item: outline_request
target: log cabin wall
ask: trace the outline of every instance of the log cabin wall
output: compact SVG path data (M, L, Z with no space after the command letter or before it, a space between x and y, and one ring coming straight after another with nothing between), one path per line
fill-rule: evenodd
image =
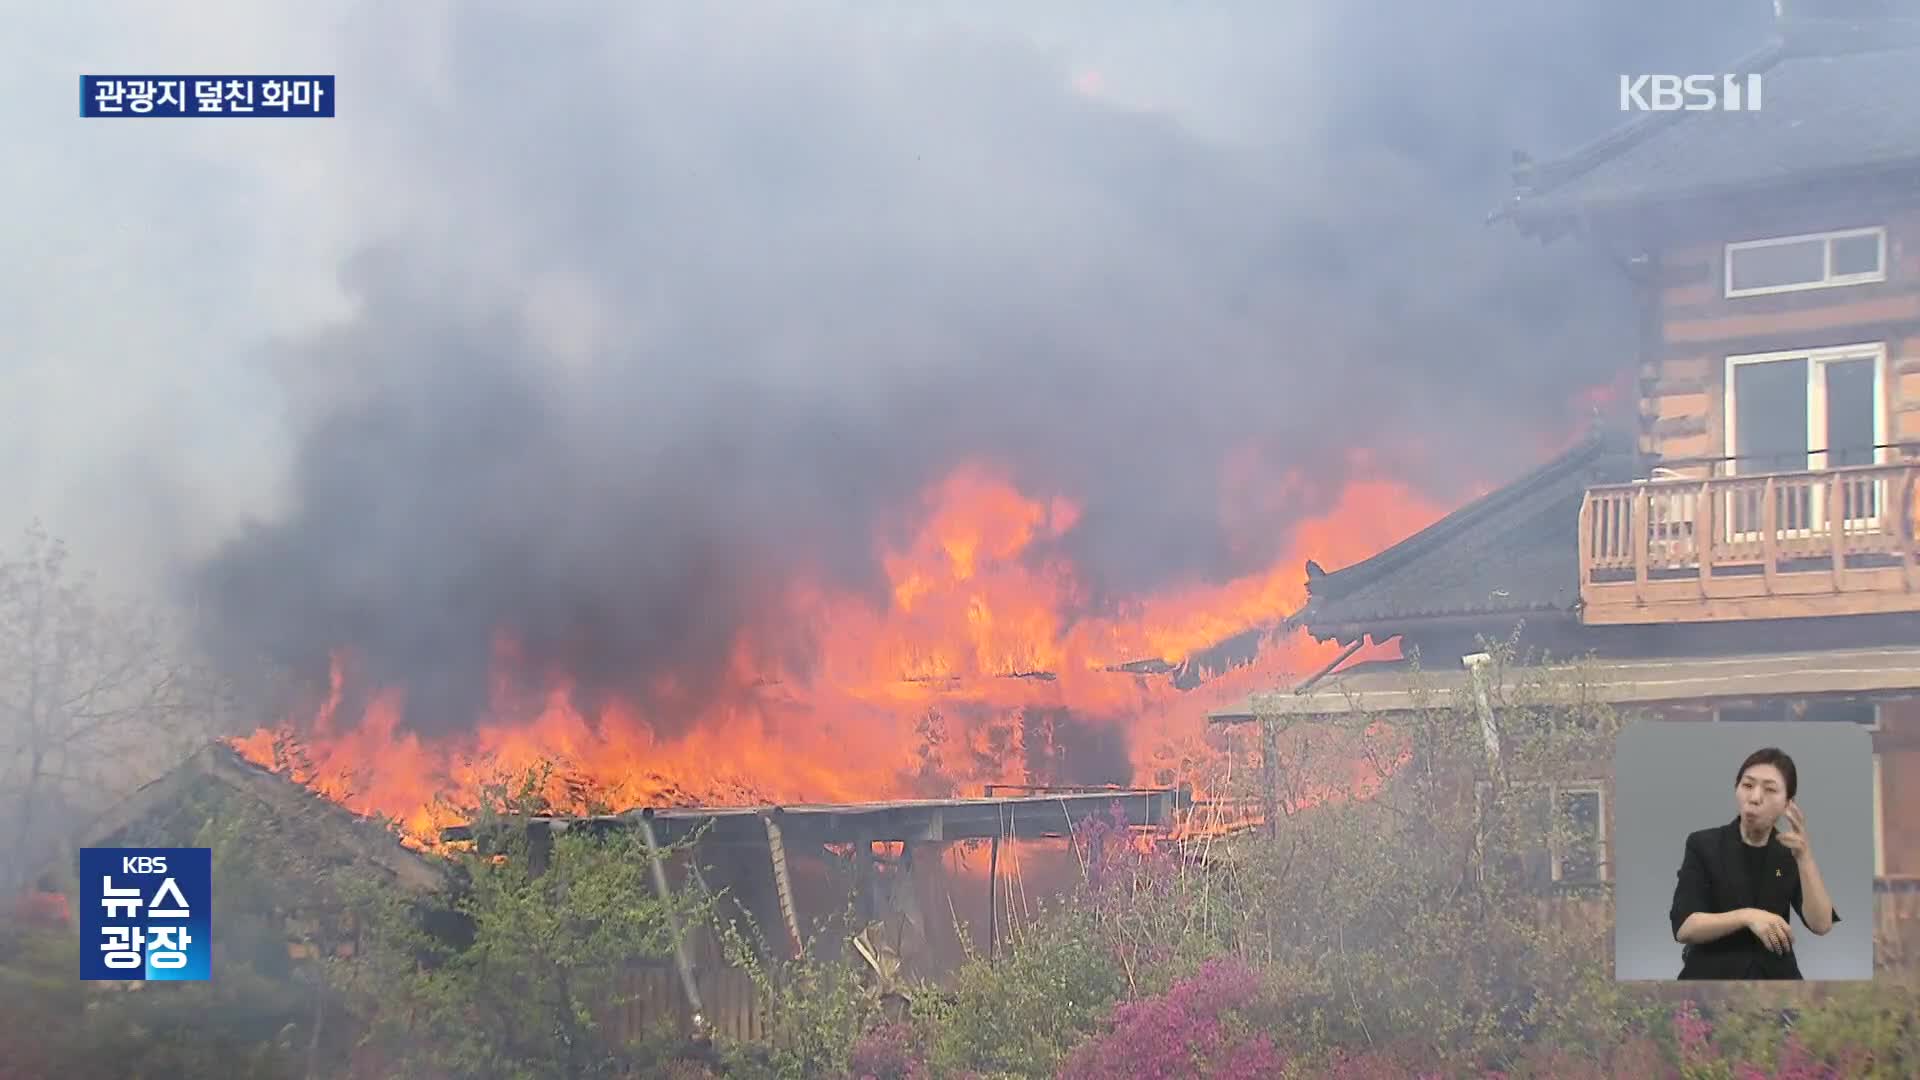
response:
M1920 879L1920 697L1881 702L1879 731L1874 734L1874 749L1880 761L1882 821L1882 845L1885 877Z
M1655 304L1659 335L1641 369L1640 450L1651 458L1673 463L1682 475L1704 477L1713 467L1690 461L1727 455L1724 406L1726 359L1730 355L1877 342L1886 343L1886 430L1890 441L1920 440L1920 205L1907 198L1904 203L1811 198L1738 214L1739 223L1720 223L1656 253ZM1886 228L1886 281L1730 298L1726 297L1726 243L1871 227Z
M1874 734L1874 747L1879 766L1882 867L1877 881L1876 914L1878 951L1886 966L1911 971L1920 970L1920 697L1881 703L1880 730Z

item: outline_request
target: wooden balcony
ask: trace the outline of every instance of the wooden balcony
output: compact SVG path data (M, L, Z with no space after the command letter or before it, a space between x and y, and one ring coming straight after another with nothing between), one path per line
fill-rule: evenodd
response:
M1916 572L1915 485L1920 463L1910 462L1699 480L1654 480L1589 488L1582 509L1579 535L1582 620L1595 625L1748 620L1920 611L1920 572Z

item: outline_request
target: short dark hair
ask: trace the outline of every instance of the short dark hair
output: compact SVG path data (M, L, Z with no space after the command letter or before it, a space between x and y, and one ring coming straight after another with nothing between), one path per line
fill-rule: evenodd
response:
M1792 800L1797 794L1797 770L1793 759L1783 751L1776 747L1765 747L1750 754L1741 765L1736 775L1736 787L1750 768L1759 765L1770 765L1776 767L1782 775L1785 782L1787 797Z

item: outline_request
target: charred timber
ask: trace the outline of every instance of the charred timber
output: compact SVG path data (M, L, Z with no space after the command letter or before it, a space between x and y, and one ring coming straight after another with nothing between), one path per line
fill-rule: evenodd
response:
M1191 793L1186 790L1139 789L994 798L913 801L890 803L720 808L652 808L592 817L537 817L503 820L496 827L550 833L628 829L649 822L658 844L669 846L698 838L701 843L766 846L766 820L775 821L787 845L851 843L864 836L880 842L933 842L991 838L1002 834L1022 838L1061 837L1092 818L1110 818L1117 811L1128 825L1159 829L1172 825L1176 811L1191 805ZM453 842L482 839L474 825L444 829L442 839Z
M1246 666L1256 661L1260 650L1270 643L1279 640L1302 624L1307 611L1303 609L1279 621L1255 626L1217 642L1177 663L1157 658L1134 661L1106 668L1111 672L1137 675L1168 676L1177 690L1190 690L1221 674Z

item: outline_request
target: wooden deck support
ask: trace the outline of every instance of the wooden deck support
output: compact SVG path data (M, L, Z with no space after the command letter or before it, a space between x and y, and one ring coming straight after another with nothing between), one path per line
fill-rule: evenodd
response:
M792 955L797 958L804 952L804 942L799 925L796 907L793 899L790 874L782 832L771 816L763 816L764 829L766 834L778 908L789 938Z

